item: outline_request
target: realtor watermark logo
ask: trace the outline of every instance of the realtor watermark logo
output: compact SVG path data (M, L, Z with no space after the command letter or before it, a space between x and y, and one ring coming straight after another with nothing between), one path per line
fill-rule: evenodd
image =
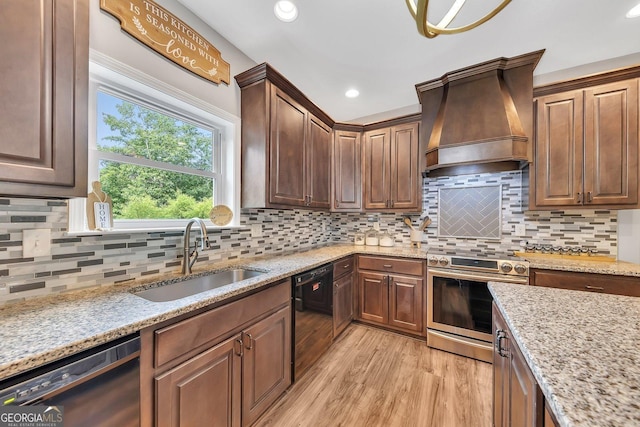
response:
M0 407L0 427L63 427L63 406L53 406L39 405L37 406L4 406Z

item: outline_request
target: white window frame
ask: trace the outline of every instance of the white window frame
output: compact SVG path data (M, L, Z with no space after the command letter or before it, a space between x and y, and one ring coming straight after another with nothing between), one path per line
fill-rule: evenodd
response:
M99 179L98 160L110 160L180 172L194 173L193 169L177 166L171 166L148 159L132 158L120 154L101 151L97 150L97 93L100 91L207 129L214 133L214 163L212 171L197 171L197 175L215 178L214 197L216 204L224 204L230 207L234 214L232 222L224 228L239 226L240 207L239 186L240 158L239 154L240 128L240 119L216 107L150 76L92 50L91 50L89 87L88 188L92 188L90 183ZM184 227L189 219L140 219L138 220L114 220L114 229L107 232L171 230ZM86 198L72 199L69 204L69 233L74 234L81 234L89 232L85 212ZM203 218L208 228L220 228L212 224L209 218ZM95 233L104 234L105 230Z

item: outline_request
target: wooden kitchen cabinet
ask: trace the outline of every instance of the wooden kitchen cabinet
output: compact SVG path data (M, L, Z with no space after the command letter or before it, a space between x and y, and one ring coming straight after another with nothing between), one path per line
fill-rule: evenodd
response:
M261 64L235 77L241 89L242 143L242 186L242 208L271 208L306 207L330 210L331 158L333 120L317 107L286 79L267 64Z
M141 332L141 425L173 426L212 425L249 426L291 385L291 282L286 280L257 293L221 306L159 325Z
M89 0L3 0L0 4L0 16L6 17L0 27L0 39L5 41L0 47L0 100L0 142L0 195L12 195L42 197L62 197L87 196L87 136L89 13Z
M164 374L157 377L155 383L157 394L157 410L156 423L157 427L169 427L207 425L221 425L241 427L242 377L241 334L238 334Z
M361 165L362 156L361 147L361 139L362 135L361 131L353 131L338 129L334 129L334 136L333 163L333 189L334 195L332 209L334 211L360 211L362 208L362 188Z
M529 281L530 285L559 288L565 289L621 295L640 297L640 277L573 272L553 270L531 269Z
M243 345L243 352L242 413L242 426L248 426L254 423L258 418L291 384L291 307L287 306L263 320L246 329L242 335Z
M358 285L359 305L358 316L359 320L414 334L425 335L423 328L424 320L424 266L422 261L381 257L359 256Z
M416 121L383 128L368 130L364 135L363 161L362 163L364 179L364 199L363 203L365 210L412 211L421 211L421 176L419 156L419 125Z
M542 427L544 420L543 416L544 400L540 389L522 354L518 348L504 319L494 303L492 310L494 337L493 374L494 391L493 395L494 409L494 418L493 423L494 427Z
M389 301L388 276L381 273L359 272L359 292L360 298L359 305L360 311L359 316L360 320L387 326L389 315Z
M634 208L638 206L638 79L631 79L541 96L536 99L536 134L535 155L531 184L535 191L530 204L532 209L543 209L549 207L577 208L581 207Z
M338 335L344 331L351 322L353 318L353 300L354 260L354 256L350 256L334 263L333 274L333 338L335 339Z

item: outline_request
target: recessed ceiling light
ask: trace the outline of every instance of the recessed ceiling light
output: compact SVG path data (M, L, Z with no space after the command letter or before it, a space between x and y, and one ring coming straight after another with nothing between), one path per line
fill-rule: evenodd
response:
M638 4L627 12L626 17L628 18L632 18L639 17L640 15L640 4Z
M359 96L359 91L356 89L350 89L346 91L345 96L349 98L355 98Z
M295 20L298 16L298 10L295 4L288 0L281 0L277 1L274 7L274 12L277 18L285 22L291 22Z

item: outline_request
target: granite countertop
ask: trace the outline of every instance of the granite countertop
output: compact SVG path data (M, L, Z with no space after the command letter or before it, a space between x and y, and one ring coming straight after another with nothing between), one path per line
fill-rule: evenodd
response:
M173 280L180 277L179 273L146 278L138 281L58 294L0 307L0 380L30 369L135 332L155 324L259 288L304 271L352 254L367 254L426 259L428 250L405 247L377 247L346 245L333 245L307 251L244 259L223 263L198 263L194 269L194 275L225 268L240 267L263 271L262 275L233 284L169 302L151 302L130 293L153 285L159 281Z
M596 261L592 260L587 257L562 257L551 255L546 256L539 254L532 254L535 256L527 256L530 254L525 254L521 257L528 261L530 268L536 269L559 270L564 271L616 275L640 277L640 264L621 261Z
M561 427L598 426L639 426L640 420L640 298L540 287L491 282L489 287L499 309L505 318L517 344L531 369Z

